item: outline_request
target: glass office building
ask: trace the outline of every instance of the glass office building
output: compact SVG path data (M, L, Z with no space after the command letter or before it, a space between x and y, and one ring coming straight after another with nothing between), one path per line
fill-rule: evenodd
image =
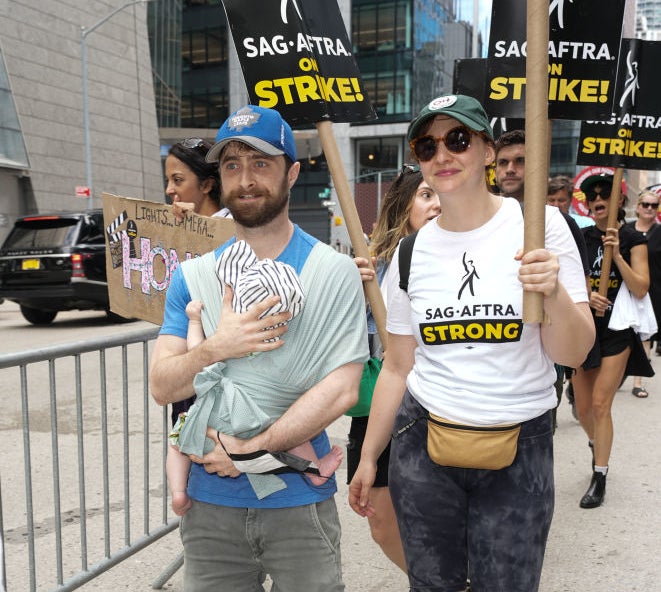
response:
M220 0L161 0L149 6L150 40L154 69L156 104L160 128L166 129L177 128L209 129L218 128L229 114L229 101L228 97L229 81L228 58L229 47L228 28Z
M379 117L379 121L383 123L409 121L419 106L443 86L443 73L447 71L444 56L444 26L451 20L451 12L440 2L427 2L407 0L395 0L390 2L363 0L355 0L352 4L352 44L365 86Z
M9 84L9 80L1 48L0 49L0 163L5 167L23 169L29 169L29 164L26 149L15 105Z
M149 40L152 62L154 85L154 90L159 128L181 128L182 96L182 13L180 0L160 0L148 6L148 18Z
M431 98L451 89L451 66L447 65L445 42L447 25L452 22L451 2L415 0L396 0L389 2L369 0L353 0L351 11L351 33L353 48L366 89L378 115L379 133L366 137L358 130L354 131L356 146L355 176L364 183L378 182L377 172L393 174L409 156L404 136L407 126L415 113Z
M637 0L636 11L638 17L644 19L648 30L652 30L661 31L661 0Z
M357 206L367 232L376 216L379 198L403 162L408 161L408 147L405 136L408 123L416 112L432 97L451 90L454 58L459 56L449 53L445 42L454 19L451 0L340 0L340 8L351 29L350 38L365 87L378 115L378 121L363 124L337 125L335 131L350 182L354 185ZM231 41L225 16L220 0L185 0L160 0L150 11L150 21L154 27L153 51L162 55L154 57L155 69L164 71L155 81L157 108L162 137L172 137L171 127L208 134L218 128L236 105L237 93L230 90L238 84L231 77L240 73L240 69L232 68ZM300 148L301 175L292 193L291 205L294 210L323 210L331 181L323 154L319 153L318 141L310 141ZM454 43L470 52L471 28L465 25L454 32ZM177 119L175 95L180 97L179 115ZM466 37L457 42L457 31ZM180 17L173 14L180 5ZM315 130L306 130L311 137ZM363 212L363 200L368 204Z
M228 97L229 85L228 60L229 45L228 30L222 8L219 0L206 3L198 2L190 2L190 6L183 14L181 51L182 55L182 99L181 122L182 127L199 128L219 128L229 113L229 101Z

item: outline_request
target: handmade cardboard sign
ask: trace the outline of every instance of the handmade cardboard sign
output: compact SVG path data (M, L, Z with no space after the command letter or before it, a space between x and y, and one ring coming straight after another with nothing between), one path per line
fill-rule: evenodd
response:
M369 121L376 118L376 114L367 96L337 2L325 0L282 0L278 2L265 2L261 0L222 0L243 72L251 103L264 107L276 109L292 126L326 121L339 122Z
M107 246L106 268L111 310L124 317L145 320L158 325L162 324L166 292L173 274L180 262L200 255L215 249L234 235L234 223L231 219L206 217L188 213L184 220L180 222L173 214L171 205L102 193L103 209Z

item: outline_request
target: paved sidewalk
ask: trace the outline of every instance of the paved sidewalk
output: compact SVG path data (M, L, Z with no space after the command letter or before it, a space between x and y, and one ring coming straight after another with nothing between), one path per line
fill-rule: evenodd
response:
M581 510L577 503L588 486L590 475L590 456L582 430L571 414L565 398L558 411L559 426L555 438L556 474L556 509L547 550L541 592L649 592L661 589L661 562L657 559L661 548L661 513L658 508L661 497L661 452L659 433L661 414L661 377L646 381L650 394L649 399L637 399L631 395L631 379L627 380L616 396L614 407L615 438L605 504L599 509ZM403 591L408 589L405 577L385 559L369 536L367 522L354 514L348 506L346 485L342 484L337 500L343 527L343 562L347 592L378 592ZM180 551L178 535L173 533L81 589L90 591L149 590L151 582ZM336 442L344 443L349 419L343 418L331 426L330 434ZM181 572L177 572L164 589L176 592L183 592ZM654 356L652 361L657 373L661 373L661 358ZM339 479L344 482L345 470L342 466Z

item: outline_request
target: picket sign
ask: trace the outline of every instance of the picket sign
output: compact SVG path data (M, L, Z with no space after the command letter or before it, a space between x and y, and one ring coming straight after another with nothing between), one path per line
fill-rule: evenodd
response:
M307 0L299 3L286 1L266 3L261 0L222 0L243 73L251 104L276 109L291 126L315 123L355 254L366 259L372 265L362 228L332 128L332 122L362 122L376 119L376 113L366 94L348 35L337 2L325 0ZM387 338L385 327L385 307L378 282L374 281L364 285L381 340L385 345Z
M318 122L316 125L321 143L334 184L352 245L356 256L366 258L372 267L370 255L364 236L353 196L351 192L332 128L331 122ZM383 347L386 349L387 339L387 333L385 329L386 315L386 310L378 282L372 281L364 283L364 288L371 307L372 312Z
M596 0L583 0L579 3L552 0L501 0L493 4L488 57L484 63L461 62L459 72L484 74L462 79L455 73L455 90L479 97L490 117L514 120L525 116L526 142L526 202L524 216L524 252L544 247L545 221L545 203L549 169L550 119L600 119L610 116L617 70L617 56L622 30L622 16L626 0L612 0L605 11L603 2ZM523 298L523 320L527 323L543 323L543 295L525 291ZM585 21L596 26L586 28Z
M527 89L525 109L526 131L526 164L524 180L526 191L524 219L524 252L545 247L545 211L548 177L548 98L547 94L548 82L548 51L549 29L548 0L528 0L527 5L527 50L526 71ZM523 323L542 323L544 319L543 293L523 291Z
M661 125L661 109L658 99L661 88L659 84L658 65L661 58L661 42L627 38L623 38L620 47L618 74L616 83L614 111L607 121L582 121L577 164L614 167L611 194L609 205L607 228L616 228L624 169L661 170L661 145L657 139ZM599 294L606 297L612 261L613 248L609 246L604 249L600 278ZM596 312L599 317L604 314Z

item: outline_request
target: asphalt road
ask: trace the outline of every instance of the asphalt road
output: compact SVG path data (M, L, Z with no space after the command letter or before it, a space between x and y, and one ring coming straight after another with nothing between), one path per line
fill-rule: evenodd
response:
M21 351L25 351L45 346L99 337L99 335L113 335L155 326L150 323L142 321L134 321L116 324L108 321L104 311L70 311L60 312L51 324L43 326L32 325L21 316L19 307L12 302L6 301L0 305L0 354Z
M608 480L606 502L600 509L580 510L578 502L588 485L590 476L590 455L583 433L564 400L558 411L558 427L555 438L556 478L556 509L548 544L540 592L647 592L661 590L661 563L657 558L661 545L661 514L658 507L661 496L661 451L659 435L659 422L661 418L661 380L658 376L645 382L651 395L645 400L631 396L631 379L627 379L616 396L614 407L615 440ZM343 530L343 564L347 592L386 592L407 590L406 578L385 559L370 538L366 521L355 515L348 506L344 464L339 471L340 490L337 499ZM27 325L14 305L5 302L0 308L0 352L15 351L52 343L75 341L108 332L132 331L148 324L107 325L102 313L64 313L50 327L38 328ZM181 548L177 533L172 533L80 589L93 591L150 590L151 584L169 562L177 557ZM335 443L344 444L348 427L348 418L341 418L328 429ZM173 576L163 589L177 592L183 591L181 570ZM661 373L661 358L653 356L652 363L657 373Z

